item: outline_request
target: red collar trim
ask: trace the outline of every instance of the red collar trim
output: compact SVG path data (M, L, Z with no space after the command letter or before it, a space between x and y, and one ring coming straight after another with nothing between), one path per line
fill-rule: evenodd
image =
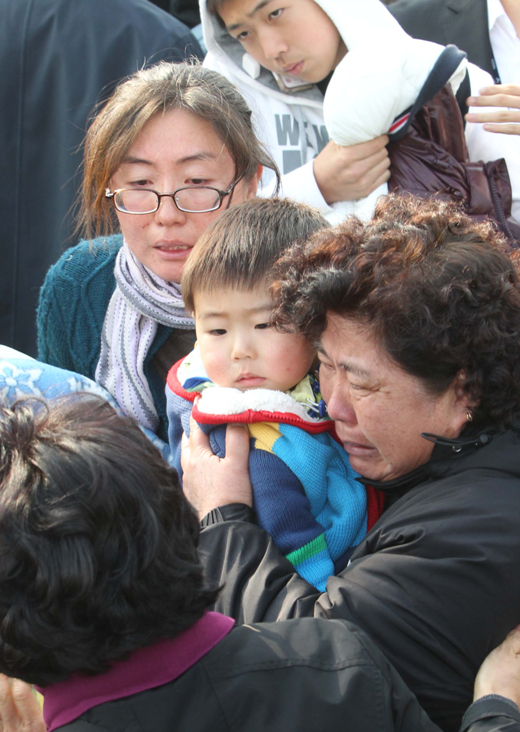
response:
M177 374L179 367L186 357L183 357L170 368L167 377L167 384L171 391L177 395L191 402L194 402L196 397L199 396L199 392L190 392L184 389L180 383Z
M273 411L247 410L239 414L228 415L228 414L217 415L200 412L197 407L197 402L201 392L190 392L184 389L179 380L177 374L179 368L184 359L184 357L171 367L167 377L167 385L172 392L194 404L192 411L193 418L200 424L206 424L213 425L233 423L250 424L262 422L289 424L304 429L307 433L315 434L334 431L334 423L329 420L316 423L308 422L293 414Z
M318 422L307 421L294 414L286 412L269 411L248 409L238 414L225 414L219 415L200 412L197 405L197 401L193 404L192 415L197 423L213 425L233 423L250 424L261 422L280 424L288 424L303 429L306 433L315 434L326 432L332 432L334 429L334 423L330 420Z

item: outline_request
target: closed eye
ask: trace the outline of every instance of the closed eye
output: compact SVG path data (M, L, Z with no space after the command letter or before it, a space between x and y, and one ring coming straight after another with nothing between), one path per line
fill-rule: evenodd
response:
M260 323L256 325L255 324L255 329L266 329L271 327L271 323L267 322L263 323Z
M375 388L369 384L358 384L350 382L350 386L351 390L355 391L372 392Z
M324 362L320 360L318 365L320 370L321 369L333 370L333 366L331 364Z

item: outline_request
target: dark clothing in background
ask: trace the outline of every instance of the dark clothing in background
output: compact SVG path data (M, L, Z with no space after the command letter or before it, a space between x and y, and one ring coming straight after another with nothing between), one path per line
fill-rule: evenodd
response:
M469 61L475 64L494 76L486 0L399 0L389 5L389 9L407 33L413 37L438 43L444 45L453 44L467 53Z
M142 67L162 60L179 61L192 54L202 55L198 44L185 25L145 0L0 0L1 117L0 160L2 179L0 186L0 342L31 355L36 353L36 309L39 291L47 271L69 245L75 243L71 210L81 179L80 166L87 119L96 103L107 98L117 81Z
M169 10L171 14L186 24L189 28L193 28L201 22L198 0L170 0L169 5Z
M168 12L190 28L193 28L201 22L198 0L150 0L150 2Z
M169 0L148 0L158 7L168 12L169 10Z

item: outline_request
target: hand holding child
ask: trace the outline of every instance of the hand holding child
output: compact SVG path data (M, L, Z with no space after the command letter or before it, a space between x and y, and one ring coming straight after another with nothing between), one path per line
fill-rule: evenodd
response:
M253 503L248 464L249 454L249 433L246 425L227 425L226 436L226 458L220 458L213 454L208 438L192 418L190 428L190 439L183 435L181 463L182 461L184 492L188 500L198 513L200 519L204 518L213 509L234 503L241 503L252 507Z

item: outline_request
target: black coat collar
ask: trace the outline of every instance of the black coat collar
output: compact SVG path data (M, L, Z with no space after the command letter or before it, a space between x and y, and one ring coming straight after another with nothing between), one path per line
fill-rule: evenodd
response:
M459 438L453 439L446 438L428 433L422 433L424 439L434 442L433 452L429 461L406 474L389 481L374 481L361 475L357 480L365 485L369 485L391 496L400 497L416 486L428 480L440 477L451 472L456 466L459 460L466 457L482 447L490 443L499 433L498 429L490 428L478 428L470 425Z

